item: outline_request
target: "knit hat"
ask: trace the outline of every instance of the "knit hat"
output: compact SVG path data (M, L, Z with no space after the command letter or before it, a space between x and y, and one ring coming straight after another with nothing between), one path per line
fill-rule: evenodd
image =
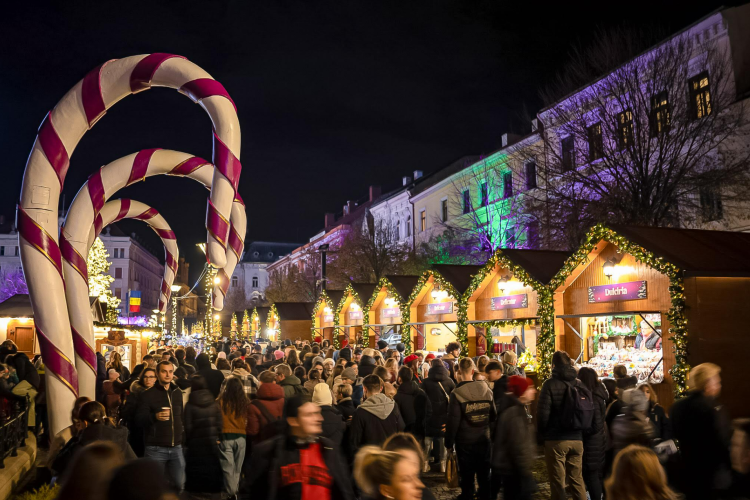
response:
M276 360L279 360L283 358L284 356L284 352L279 350L275 350L274 353Z
M342 340L341 345L343 349L345 347L348 346L348 342L349 343L347 339L343 339L345 340Z
M342 375L341 374L342 379L348 379L346 380L356 381L357 377L357 376L354 369L350 367L343 370Z
M326 405L332 405L332 399L331 390L327 384L323 383L319 383L314 386L312 398L312 402L316 404L321 406Z
M227 357L225 352L224 351L220 351L217 356L218 358L222 358L226 359Z
M405 345L402 343L398 343L395 349L401 353L403 353L405 350Z
M431 353L429 353L425 358L426 361L430 360L435 359L435 355Z
M418 360L418 356L415 354L414 354L407 356L404 360L403 364L406 365L407 365L413 361L416 360Z
M388 343L386 341L382 340L378 340L377 345L378 350L386 349L388 347Z
M530 379L526 378L516 375L509 377L507 385L507 390L512 393L517 397L520 398L533 383Z

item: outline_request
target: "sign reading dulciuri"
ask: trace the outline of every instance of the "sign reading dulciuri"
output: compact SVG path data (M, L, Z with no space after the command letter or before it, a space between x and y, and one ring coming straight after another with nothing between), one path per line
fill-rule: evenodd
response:
M518 294L514 295L508 296L493 297L491 301L491 310L498 310L522 308L528 307L528 294Z
M639 281L623 283L594 286L588 288L588 293L589 303L610 302L614 301L647 299L647 280Z
M443 302L441 303L432 303L427 305L427 315L446 314L451 314L453 311L453 302Z

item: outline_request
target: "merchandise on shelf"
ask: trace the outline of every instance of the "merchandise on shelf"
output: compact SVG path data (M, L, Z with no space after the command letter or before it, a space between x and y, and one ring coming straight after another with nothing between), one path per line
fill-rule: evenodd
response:
M637 349L633 347L629 347L618 349L613 343L605 342L600 344L598 353L585 364L595 370L600 377L611 377L615 365L623 364L627 369L628 375L637 377L639 384L648 381L652 383L661 383L664 377L663 370L663 363L659 363L662 358L662 349ZM649 375L657 364L658 366L649 380Z

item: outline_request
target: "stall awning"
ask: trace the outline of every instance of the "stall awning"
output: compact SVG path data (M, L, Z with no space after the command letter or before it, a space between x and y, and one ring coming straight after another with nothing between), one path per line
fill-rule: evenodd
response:
M623 311L605 312L595 313L577 314L559 315L555 315L555 318L563 319L574 318L597 317L609 316L622 315L633 315L656 314L666 314L666 311L646 311L641 310L637 311Z

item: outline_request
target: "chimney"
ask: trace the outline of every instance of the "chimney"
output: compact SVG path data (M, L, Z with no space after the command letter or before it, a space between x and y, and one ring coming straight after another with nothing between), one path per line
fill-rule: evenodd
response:
M351 214L356 206L355 202L348 200L346 204L343 209L344 215L347 215Z
M325 228L327 228L331 227L335 225L335 214L333 213L325 213Z
M502 147L504 148L517 142L521 137L520 135L509 133L506 133L502 134Z
M374 185L369 187L369 201L372 202L374 201L381 196L381 187L379 186L374 186Z
M423 171L419 170L415 170L413 173L413 177L415 181L423 176Z

